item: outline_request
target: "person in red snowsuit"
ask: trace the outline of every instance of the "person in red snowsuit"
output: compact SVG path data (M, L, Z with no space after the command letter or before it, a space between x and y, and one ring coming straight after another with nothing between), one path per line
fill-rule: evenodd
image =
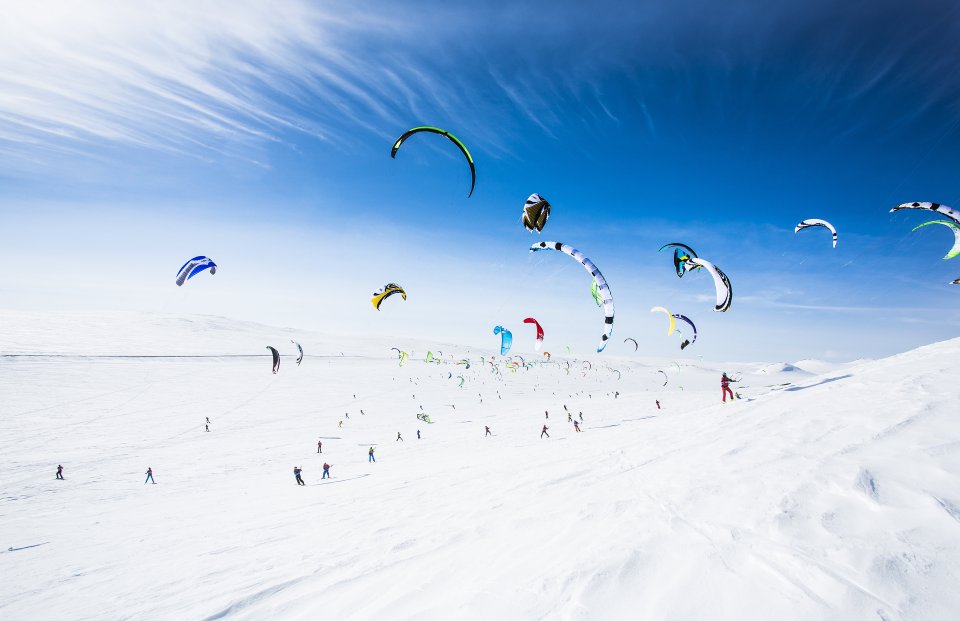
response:
M732 401L734 397L733 393L729 386L729 384L736 381L729 378L725 372L724 372L721 379L722 395L722 401L726 403L726 397L728 393Z

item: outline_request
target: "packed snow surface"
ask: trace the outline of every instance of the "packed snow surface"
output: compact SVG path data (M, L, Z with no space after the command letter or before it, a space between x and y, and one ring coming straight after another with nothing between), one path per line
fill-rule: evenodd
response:
M489 352L435 343L323 335L214 318L137 315L81 316L3 313L0 326L0 619L70 619L835 619L960 619L960 382L954 381L960 339L816 374L815 365L709 363L698 360L694 345L667 362L633 358L627 351L564 357L512 371ZM720 404L720 371L738 378L739 401ZM271 374L268 344L284 353L279 374ZM308 355L297 368L291 338L300 341ZM307 486L295 485L292 467L301 465ZM400 368L393 346L412 353ZM516 350L527 362L544 360L532 351ZM152 467L157 485L143 484L146 467ZM441 356L442 363L424 363L427 350ZM320 479L323 462L332 464L330 480ZM65 481L53 479L57 464L64 465ZM584 421L578 434L566 412Z

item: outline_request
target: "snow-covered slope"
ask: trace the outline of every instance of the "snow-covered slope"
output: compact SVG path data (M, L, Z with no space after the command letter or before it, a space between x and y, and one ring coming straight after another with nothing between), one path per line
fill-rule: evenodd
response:
M388 343L309 334L212 318L131 316L74 319L4 315L0 355L0 376L0 619L852 619L953 619L960 607L960 427L956 419L960 386L949 380L960 351L960 339L817 376L773 367L624 361L542 365L515 373L478 363L480 352L444 350L444 365L413 361L399 368ZM264 345L287 343L297 337L311 355L298 367L285 357L278 375L271 375ZM740 401L719 404L720 370L743 373ZM568 423L564 407L583 414L583 434ZM87 356L182 355L200 358L92 358ZM293 466L303 466L306 488L294 484ZM319 479L323 460L333 464L331 480ZM153 468L158 485L142 484L147 465ZM407 343L421 354L443 345ZM57 463L64 464L66 481L53 480ZM475 360L470 369L451 363L462 356ZM367 462L368 447L376 445L376 463ZM545 421L551 438L539 438Z

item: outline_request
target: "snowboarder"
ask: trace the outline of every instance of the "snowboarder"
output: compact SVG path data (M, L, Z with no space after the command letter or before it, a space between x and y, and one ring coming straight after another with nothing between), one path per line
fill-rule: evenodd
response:
M661 408L661 406L659 400L657 400L655 401L657 409L660 410Z
M541 434L541 440L545 435L548 439L550 437L548 433L548 429L547 425L544 425Z
M317 453L320 454L322 453L322 440L318 440L317 447Z
M374 462L375 464L376 460L374 454L374 447L371 446L368 452L368 463L370 462Z
M147 471L146 472L146 478L144 483L145 485L148 481L155 485L155 482L153 478L152 467L148 467Z
M62 475L63 467L62 465L58 465L56 473L56 479L58 479L63 480L64 478Z
M420 439L421 439L421 433L419 429L417 431L417 438Z
M297 466L298 467L294 467L293 472L295 476L296 481L298 485L304 485L305 487L305 483L301 476L301 472L302 472L301 468Z
M330 478L329 470L331 466L327 463L323 463L323 473L321 478L323 479Z
M578 422L574 420L573 424L576 432L581 432L581 430Z
M727 393L733 401L734 397L733 393L729 386L731 382L732 383L738 381L732 379L724 372L721 377L722 397L722 402L726 402Z
M400 432L398 432L396 441L403 441L402 437Z

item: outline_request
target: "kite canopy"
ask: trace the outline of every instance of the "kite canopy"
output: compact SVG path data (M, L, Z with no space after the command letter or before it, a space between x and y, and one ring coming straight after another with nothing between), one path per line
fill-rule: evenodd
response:
M299 355L295 363L299 366L301 364L304 354L302 346L297 342L293 340L291 340L291 344L292 342L297 348L299 352Z
M278 370L280 361L280 355L277 349L271 346L265 347L270 350L272 355L272 362L274 373Z
M939 224L947 227L951 229L954 235L954 244L950 251L942 259L951 259L959 255L960 255L960 225L950 220L933 220L935 221L924 222L911 230L914 231L931 224Z
M597 351L602 352L606 346L607 342L612 334L614 319L614 302L608 285L602 274L593 262L576 249L568 245L557 242L540 242L530 246L530 253L545 249L552 249L565 253L578 261L597 282L597 288L601 298L605 317L603 333Z
M960 225L960 212L952 208L938 203L928 202L914 202L910 203L905 203L891 209L890 213L905 209L916 209L934 211L946 216L959 225Z
M673 317L678 320L684 321L692 328L693 332L693 340L684 340L681 344L681 350L685 349L686 346L691 345L696 342L697 338L697 329L693 322L688 318L681 314L674 314Z
M650 312L662 312L666 314L669 319L669 323L667 333L667 337L674 333L676 327L675 322L675 316L670 313L667 309L661 306L657 306L650 309Z
M407 296L403 288L395 283L388 283L379 291L373 295L371 301L375 309L380 310L380 306L384 300L397 293L401 294L402 298L406 300Z
M625 345L628 341L629 341L633 343L635 352L638 351L638 343L635 339L631 338L627 338L623 341Z
M551 207L549 202L538 194L534 193L529 196L526 201L523 209L522 222L525 228L530 232L537 231L542 232L550 213Z
M795 228L795 233L807 228L816 227L818 226L826 228L832 232L833 246L835 249L836 247L838 239L836 228L830 223L821 219L807 219L800 222Z
M682 277L686 270L686 262L690 259L698 256L694 250L685 244L675 242L666 244L659 249L658 252L666 248L674 248L674 263L676 272L678 277Z
M177 286L181 286L195 275L205 270L209 269L211 275L216 274L216 270L217 266L211 258L204 256L197 256L187 261L180 269L177 276L176 281Z
M506 355L509 351L512 345L512 333L508 330L498 325L493 330L494 335L501 334L501 355Z
M690 258L687 262L687 270L701 267L709 272L713 278L716 289L716 304L714 310L717 312L724 312L728 310L732 302L732 287L726 275L712 263L703 259L697 258Z
M523 319L523 323L532 324L535 326L536 332L536 338L535 351L539 351L543 344L544 337L544 333L542 328L538 321L531 317Z
M411 129L405 132L396 140L391 151L391 157L395 158L397 152L401 145L411 136L416 133L425 132L438 134L446 137L454 143L461 151L467 160L471 173L471 186L468 198L471 196L475 186L476 176L475 167L473 159L466 147L457 137L443 129L427 126L419 126Z

